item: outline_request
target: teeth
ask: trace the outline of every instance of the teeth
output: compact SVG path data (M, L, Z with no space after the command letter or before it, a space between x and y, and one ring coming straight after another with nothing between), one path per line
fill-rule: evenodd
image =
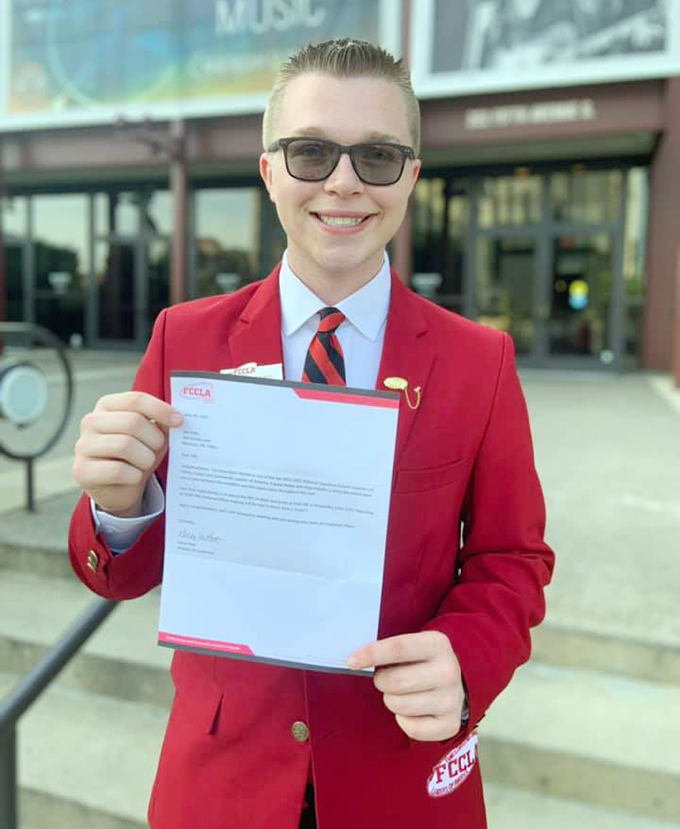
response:
M321 221L329 226L342 227L351 227L360 224L363 220L363 218L353 217L346 217L326 216L318 214Z

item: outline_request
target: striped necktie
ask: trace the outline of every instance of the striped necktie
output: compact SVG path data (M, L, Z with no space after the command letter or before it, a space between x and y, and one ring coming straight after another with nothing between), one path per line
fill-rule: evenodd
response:
M341 386L346 386L345 375L344 358L341 346L335 332L345 318L344 314L335 307L326 307L320 310L320 323L316 334L310 344L305 361L302 381L307 382L320 383Z

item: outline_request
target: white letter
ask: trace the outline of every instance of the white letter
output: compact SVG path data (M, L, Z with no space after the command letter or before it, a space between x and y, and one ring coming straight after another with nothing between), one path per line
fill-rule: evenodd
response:
M321 26L325 20L326 16L326 10L322 8L317 9L316 12L312 11L312 0L298 0L298 4L300 19L308 28L313 28Z
M279 32L287 31L295 25L295 10L291 4L291 0L272 0L271 17L272 24L274 29Z
M245 8L245 0L236 0L233 10L230 7L230 0L216 0L216 31L217 35L232 34L243 28L243 19Z
M251 0L251 4L249 7L250 13L250 31L254 34L261 35L267 33L271 28L271 23L269 19L270 5L266 0ZM258 21L258 5L261 10L260 18Z

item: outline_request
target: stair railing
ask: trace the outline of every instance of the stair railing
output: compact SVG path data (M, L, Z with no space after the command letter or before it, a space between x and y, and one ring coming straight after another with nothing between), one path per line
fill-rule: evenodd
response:
M58 642L16 686L0 704L0 829L18 829L17 731L17 721L54 679L119 603L105 599L99 599L79 617Z

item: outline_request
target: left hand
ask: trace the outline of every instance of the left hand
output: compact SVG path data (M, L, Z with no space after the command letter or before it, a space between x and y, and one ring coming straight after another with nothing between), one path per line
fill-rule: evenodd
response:
M355 651L348 659L348 666L353 669L363 669L375 666L374 683L377 689L382 692L386 707L394 713L399 727L412 739L422 741L439 741L448 739L459 732L461 725L461 715L465 696L460 665L448 638L440 631L426 631L392 637L374 642Z

